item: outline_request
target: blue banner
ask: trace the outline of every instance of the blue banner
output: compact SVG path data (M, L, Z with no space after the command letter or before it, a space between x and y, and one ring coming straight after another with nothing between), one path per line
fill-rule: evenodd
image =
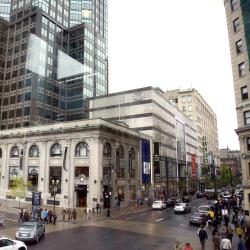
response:
M142 165L142 183L150 183L151 181L151 162L150 145L150 140L146 139L141 139L141 147Z

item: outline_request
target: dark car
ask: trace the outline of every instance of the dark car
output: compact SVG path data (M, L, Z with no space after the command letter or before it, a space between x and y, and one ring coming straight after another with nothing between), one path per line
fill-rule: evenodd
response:
M196 198L203 198L205 196L204 192L198 191L196 193Z
M17 231L16 234L16 239L25 242L38 242L41 237L44 236L45 232L45 228L44 225L38 222L24 222Z
M190 196L186 195L184 195L182 199L182 202L187 203L189 203L191 200Z
M189 222L191 224L201 225L202 223L203 218L202 217L203 215L202 214L198 212L194 212L190 217Z

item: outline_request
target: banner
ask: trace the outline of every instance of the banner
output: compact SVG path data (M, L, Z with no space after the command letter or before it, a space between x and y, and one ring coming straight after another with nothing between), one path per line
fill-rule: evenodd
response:
M63 161L63 169L66 170L67 170L66 166L66 162L67 156L68 147L65 147L65 149Z
M151 181L151 160L150 141L146 139L141 139L141 152L142 160L141 164L142 170L142 183L150 183Z
M192 177L196 177L196 167L195 154L192 154Z

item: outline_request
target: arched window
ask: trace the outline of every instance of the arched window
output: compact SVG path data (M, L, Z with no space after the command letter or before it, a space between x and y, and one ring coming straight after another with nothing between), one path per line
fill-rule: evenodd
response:
M120 159L124 159L124 147L121 145L117 148L116 153L116 157Z
M11 149L10 156L10 158L18 158L19 156L19 148L17 146L13 146Z
M37 145L32 145L29 150L29 157L39 157L39 149Z
M135 160L135 152L134 148L131 148L129 152L129 154L131 154L132 161L133 160Z
M75 152L75 156L78 157L83 157L88 156L89 152L88 145L86 142L80 142L76 145Z
M62 149L60 144L59 143L55 143L51 148L50 155L51 157L55 157L62 156Z
M111 145L109 143L105 143L103 150L103 156L106 157L111 157Z
M2 158L2 149L0 147L0 158Z

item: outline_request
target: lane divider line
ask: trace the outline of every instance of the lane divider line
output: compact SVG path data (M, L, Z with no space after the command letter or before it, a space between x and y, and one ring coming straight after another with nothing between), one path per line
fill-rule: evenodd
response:
M159 222L165 219L166 218L161 218L159 219L158 219L154 222Z

